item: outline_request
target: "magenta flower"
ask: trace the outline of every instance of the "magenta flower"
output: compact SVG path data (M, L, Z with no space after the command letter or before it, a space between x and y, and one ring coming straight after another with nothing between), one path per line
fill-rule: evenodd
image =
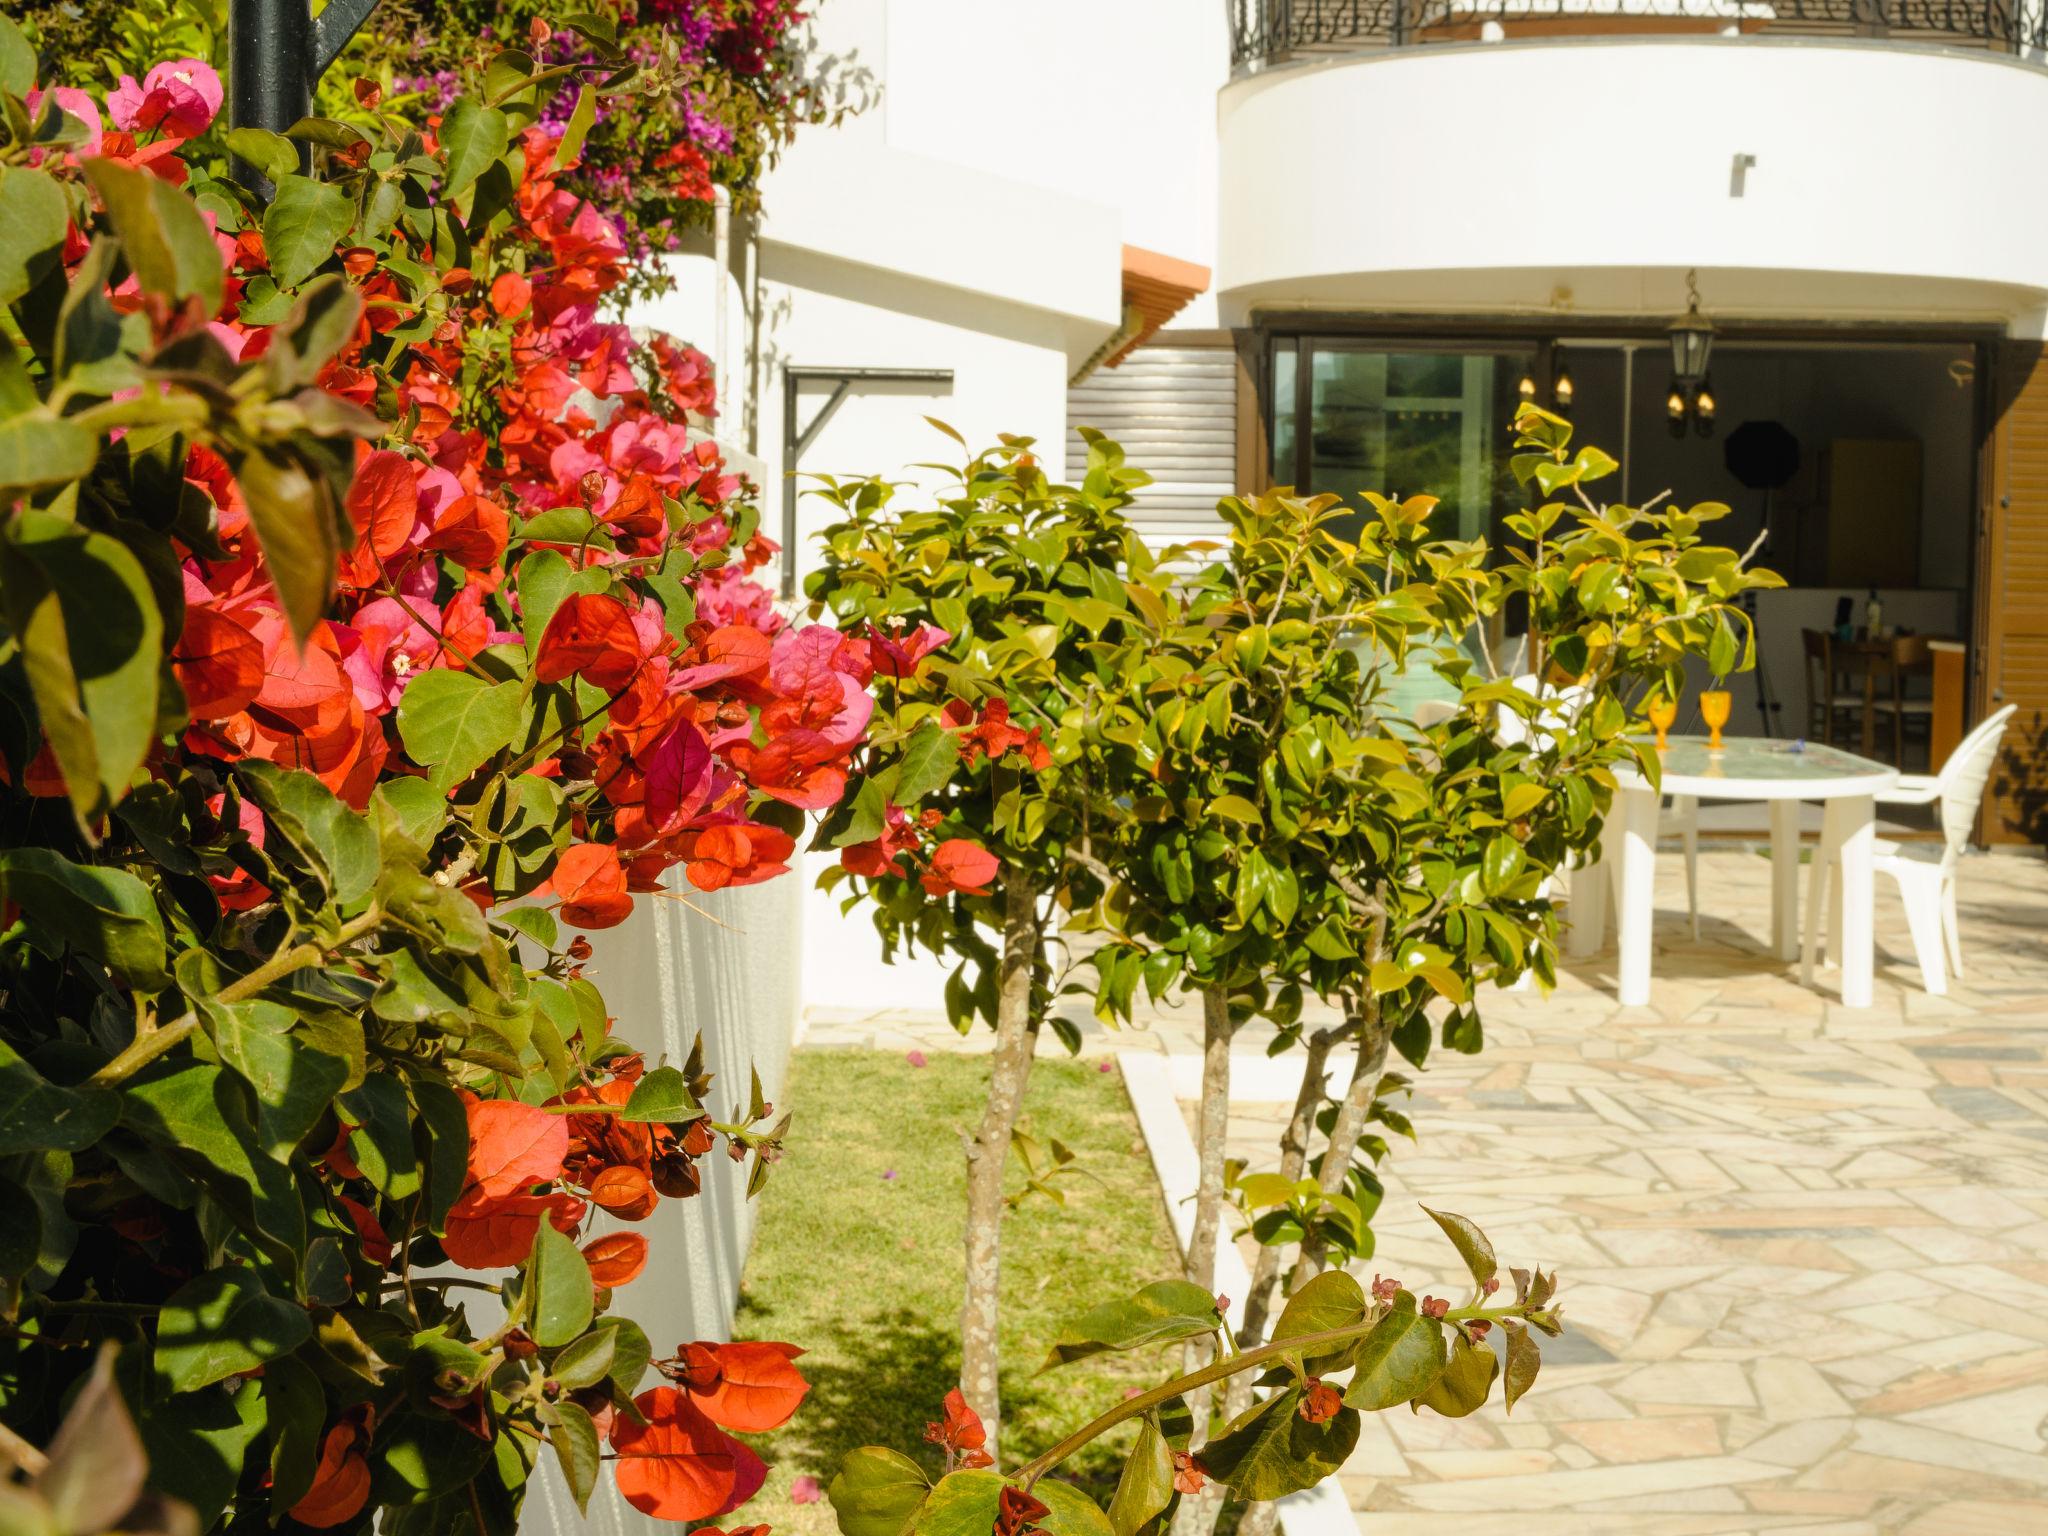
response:
M179 138L190 138L204 132L221 108L224 90L219 76L206 62L188 57L157 65L148 72L139 86L131 75L123 74L116 89L107 98L108 112L116 127L136 134L162 129Z
M792 1480L789 1497L793 1504L812 1504L820 1501L822 1493L819 1483L813 1476L801 1475Z

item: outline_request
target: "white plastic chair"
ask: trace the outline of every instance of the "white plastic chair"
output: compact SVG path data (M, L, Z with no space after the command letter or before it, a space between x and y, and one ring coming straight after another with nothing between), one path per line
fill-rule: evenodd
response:
M1937 775L1903 775L1895 788L1876 796L1880 805L1924 805L1938 802L1943 842L1902 843L1879 839L1874 847L1874 868L1897 883L1927 993L1945 995L1948 975L1964 976L1957 914L1955 873L1958 859L1967 846L2002 735L2017 705L2007 705L1979 724L1954 749ZM1807 977L1824 954L1819 919L1822 901L1829 901L1829 933L1840 933L1840 885L1831 878L1840 849L1825 845L1817 851L1811 871L1802 950L1802 970Z
M1699 935L1698 882L1699 823L1697 798L1690 796L1673 796L1659 812L1657 838L1679 838L1684 850L1691 934L1696 941ZM1577 706L1586 696L1586 690L1577 684L1551 693L1542 686L1534 674L1523 673L1511 679L1518 690L1538 698L1555 697L1556 703L1542 712L1534 724L1564 724L1563 712ZM1510 744L1530 739L1531 724L1505 706L1500 710L1498 728L1501 739ZM1618 874L1597 854L1590 863L1572 871L1573 879L1598 872L1612 882ZM1605 908L1618 911L1618 891Z

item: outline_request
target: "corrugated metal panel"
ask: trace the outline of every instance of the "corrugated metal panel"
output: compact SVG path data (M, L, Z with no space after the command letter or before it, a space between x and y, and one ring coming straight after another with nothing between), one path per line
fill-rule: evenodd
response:
M2048 357L2040 343L2007 342L1998 471L2002 491L1980 589L1992 707L2006 702L2020 706L2005 734L1989 787L1990 810L1985 831L1993 840L2048 841Z
M1087 459L1078 428L1095 427L1122 445L1129 461L1154 477L1131 511L1148 539L1162 542L1221 534L1215 503L1236 491L1236 360L1230 347L1149 344L1136 349L1117 366L1098 370L1069 391L1067 462L1076 475Z

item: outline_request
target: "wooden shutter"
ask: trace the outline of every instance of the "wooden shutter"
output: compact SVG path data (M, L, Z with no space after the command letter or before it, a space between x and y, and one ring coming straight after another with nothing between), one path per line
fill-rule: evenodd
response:
M2000 349L1989 450L1991 468L1979 543L1975 629L1982 664L1978 676L1978 715L2016 703L1986 795L1983 835L1992 842L2048 842L2048 348L2038 342L2005 342Z
M1169 335L1133 350L1116 367L1099 369L1069 391L1067 458L1070 475L1078 477L1087 460L1078 428L1095 427L1122 445L1130 464L1148 471L1155 483L1141 491L1131 513L1150 543L1220 535L1215 503L1237 490L1237 358L1227 333L1204 334L1197 346Z

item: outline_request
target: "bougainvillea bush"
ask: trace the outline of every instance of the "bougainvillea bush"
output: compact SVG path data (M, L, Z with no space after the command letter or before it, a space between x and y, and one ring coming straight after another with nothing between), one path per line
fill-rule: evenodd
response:
M37 1477L38 1529L95 1528L72 1499L77 1443L132 1415L154 1492L196 1509L198 1526L508 1532L543 1453L585 1502L605 1460L635 1507L666 1519L720 1518L758 1487L764 1468L739 1435L781 1423L806 1391L790 1346L653 1339L621 1309L649 1249L632 1225L699 1188L702 1158L731 1156L764 1177L783 1129L758 1088L640 1055L583 969L590 931L618 925L677 868L700 891L781 874L807 811L834 803L868 716L867 653L828 628L786 628L746 572L767 556L741 489L689 420L712 403L699 357L599 318L629 255L622 231L563 187L590 114L542 126L547 90L514 54L424 124L357 90L368 127L311 119L284 137L239 129L229 143L276 182L267 207L187 151L216 125L221 83L203 59L169 59L103 97L38 85L35 51L0 19L0 1201L0 1452ZM52 1439L69 1402L91 1392L93 1430Z
M503 49L521 50L527 69L633 70L632 76L595 102L583 157L559 176L560 185L618 218L638 251L672 250L682 231L706 225L714 186L726 187L743 208L755 201L759 178L801 124L832 121L861 104L860 81L816 76L803 48L804 9L789 0L596 0L581 6L555 0L383 0L320 87L316 113L369 126L372 120L353 96L353 81L373 80L390 104L420 119L448 108ZM192 55L224 72L227 66L226 0L38 0L21 12L29 35L50 62L48 82L102 92L169 59ZM542 128L563 130L577 107L574 91L553 94L539 107ZM225 151L224 134L216 130L198 149L217 157ZM647 264L631 274L636 282L656 280L659 268ZM562 24L574 12L582 28Z

